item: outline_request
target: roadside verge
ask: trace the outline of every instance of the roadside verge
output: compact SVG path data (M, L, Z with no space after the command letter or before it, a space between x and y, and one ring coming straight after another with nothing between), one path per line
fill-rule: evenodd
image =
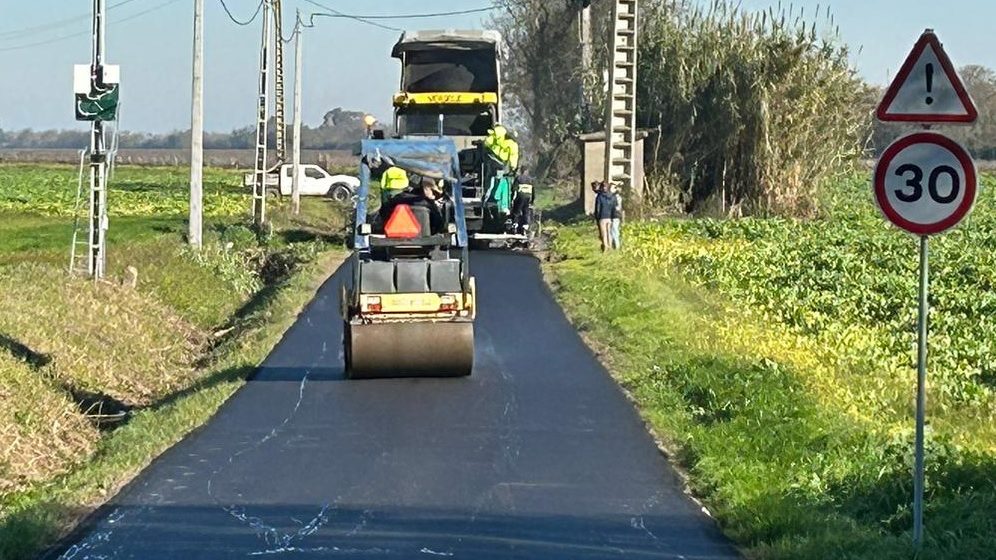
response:
M30 558L68 533L83 517L110 497L161 453L211 418L217 410L240 386L269 353L325 280L333 273L346 255L341 249L324 251L289 275L265 287L235 315L227 333L218 333L218 339L197 366L199 370L193 384L135 413L127 423L100 439L90 459L67 473L48 482L31 486L24 490L5 495L0 502L0 558L12 560Z

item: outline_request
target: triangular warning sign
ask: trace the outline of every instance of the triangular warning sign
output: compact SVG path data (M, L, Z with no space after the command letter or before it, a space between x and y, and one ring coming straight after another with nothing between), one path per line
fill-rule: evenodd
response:
M384 229L386 237L391 238L410 239L419 237L421 233L421 225L408 204L399 204L394 209L385 225Z
M921 123L973 123L979 115L974 103L937 37L932 31L928 30L919 39L891 84L877 110L877 118L882 121L916 122Z

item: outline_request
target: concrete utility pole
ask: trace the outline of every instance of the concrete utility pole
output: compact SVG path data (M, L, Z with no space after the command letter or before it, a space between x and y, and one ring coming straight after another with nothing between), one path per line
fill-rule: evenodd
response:
M258 227L262 227L265 221L267 166L267 136L269 55L271 38L270 28L269 2L265 0L262 11L262 42L260 56L260 65L259 90L257 110L257 127L255 155L253 206L253 216L254 224Z
M627 194L637 197L642 196L642 185L635 184L635 169L636 118L637 44L638 0L616 0L613 8L611 50L609 65L609 98L606 104L606 139L605 144L606 180L620 182Z
M587 0L582 3L582 8L579 15L579 35L582 58L582 67L584 71L590 70L592 59L591 24L591 0Z
M298 10L294 32L295 42L295 74L294 99L293 146L293 172L292 203L293 213L296 215L300 213L301 149L302 107L302 84L303 30L301 23L300 12Z
M194 0L193 66L192 73L191 141L190 199L189 208L188 242L193 247L199 249L202 245L203 211L203 53L203 20L204 0Z
M582 125L586 131L591 124L590 108L591 104L591 93L588 89L587 78L592 66L591 17L591 0L582 0L579 15L579 27L578 31L581 51L581 65L580 106L580 113L583 119Z
M284 64L284 42L282 36L282 0L271 0L274 14L275 42L274 46L275 80L275 145L277 164L286 163L286 134L285 111Z
M92 122L90 152L90 189L89 240L90 246L88 262L88 271L92 278L99 279L104 278L106 265L106 233L108 226L106 205L107 163L103 122L98 118ZM104 56L106 45L106 30L105 26L106 0L94 0L94 9L92 43L91 81L98 86L103 86Z

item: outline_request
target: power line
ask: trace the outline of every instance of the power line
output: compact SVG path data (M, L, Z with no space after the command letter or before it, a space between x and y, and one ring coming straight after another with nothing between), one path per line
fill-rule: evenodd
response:
M404 14L390 15L349 15L337 13L338 17L355 18L360 18L372 20L414 19L442 17L487 12L497 9L497 6L492 5L487 7L478 8L454 11L429 13ZM309 0L304 0L314 4L318 4ZM314 14L318 16L323 14Z
M260 1L254 13L251 18L245 21L241 21L234 16L224 0L220 0L223 9L231 20L238 25L243 26L247 26L253 23L258 16L266 0L260 0Z
M310 22L313 27L314 23L314 18L319 16L332 17L338 17L350 19L386 30L400 32L404 30L375 22L361 16L350 15L321 4L313 0L305 0L307 2L332 13L330 14L313 13L310 17Z
M38 32L57 28L91 18L91 14L87 13L60 20L34 26L19 29L4 31L0 32L0 40L6 40L15 39L34 34ZM108 11L136 1L137 0L123 0L108 7Z
M9 47L0 48L0 52L19 50L51 44L83 35L89 35L93 32L85 31L62 36L43 41ZM123 23L159 10L180 1L181 0L169 0L165 2L148 9L117 20L113 23ZM124 0L127 2L132 0Z

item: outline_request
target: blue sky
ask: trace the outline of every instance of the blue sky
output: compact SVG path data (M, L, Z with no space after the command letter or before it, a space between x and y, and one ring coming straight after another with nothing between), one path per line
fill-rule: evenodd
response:
M89 34L48 42L89 29L90 0L0 0L5 5L0 20L0 74L6 78L0 88L0 129L83 127L72 119L72 64L89 62ZM193 0L132 0L111 11L108 38L108 61L122 65L122 124L125 129L161 132L189 127L190 70ZM996 39L991 30L996 14L996 3L991 0L827 0L793 2L811 15L819 4L830 7L844 39L853 49L858 70L868 81L885 84L924 28L934 28L957 65L981 64L996 68ZM304 80L304 121L317 124L326 110L339 106L369 111L384 118L390 114L389 99L397 86L398 65L388 54L398 34L348 20L320 19L306 37ZM253 122L260 27L258 23L242 28L230 22L218 0L206 0L206 128L220 132ZM326 5L348 13L382 14L458 10L486 6L490 0L319 0ZM480 27L479 14L430 20L388 22L395 27ZM303 0L285 0L285 33L289 35L296 7L306 14L317 9ZM237 17L246 17L253 12L258 0L226 0ZM745 9L765 9L778 4L777 0L742 0ZM22 29L62 22L59 26L18 33ZM293 50L288 47L287 62L291 69ZM123 0L107 0L110 6Z

